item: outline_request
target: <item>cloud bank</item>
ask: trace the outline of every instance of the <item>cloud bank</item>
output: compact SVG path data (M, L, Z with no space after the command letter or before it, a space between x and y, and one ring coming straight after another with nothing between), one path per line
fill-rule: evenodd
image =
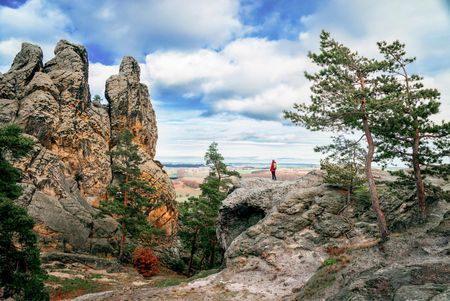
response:
M354 0L294 1L290 0L270 1L207 0L125 1L113 0L75 1L30 0L21 5L0 6L0 71L6 71L22 41L30 41L38 44L43 48L46 60L50 59L56 42L62 38L86 45L90 56L90 82L92 93L103 95L105 80L117 71L122 55L135 55L141 63L142 79L150 88L152 99L158 116L160 136L158 151L159 156L180 156L184 153L201 158L208 144L215 140L220 142L226 156L258 156L261 160L279 157L291 157L318 161L320 155L312 152L312 146L329 142L330 133L311 133L302 128L293 126L282 119L282 111L290 109L295 102L307 102L309 98L309 84L303 76L305 70L311 71L314 67L307 58L307 52L318 50L318 36L322 29L329 31L339 41L367 56L377 56L376 41L398 39L406 44L408 53L418 59L411 70L424 76L427 86L438 88L442 94L441 112L436 119L450 119L450 59L450 20L449 7L444 1L434 0L427 1L413 0L382 1Z

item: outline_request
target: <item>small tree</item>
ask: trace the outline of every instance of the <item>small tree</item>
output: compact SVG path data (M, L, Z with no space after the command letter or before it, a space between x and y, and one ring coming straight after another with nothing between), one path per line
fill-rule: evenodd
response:
M419 206L419 213L422 221L426 220L426 200L424 178L426 174L445 176L450 175L450 165L443 163L445 157L450 157L450 122L438 124L434 123L430 118L439 111L440 104L439 100L440 94L436 89L428 89L423 86L421 77L408 73L408 67L416 58L406 58L405 45L397 41L390 44L383 42L378 43L379 48L389 65L388 71L393 79L397 84L391 92L394 111L390 110L381 116L379 125L374 129L380 138L378 142L381 160L390 160L399 158L411 167ZM402 170L396 173L403 179L402 184L409 178Z
M205 161L210 167L210 173L205 179L204 183L200 185L201 193L200 197L190 197L187 202L179 204L179 224L180 228L179 235L184 244L189 250L189 254L188 275L191 275L194 269L199 270L205 265L211 268L221 264L222 255L222 251L218 243L216 233L216 223L220 206L222 202L226 197L231 189L230 180L230 176L240 176L236 171L229 171L223 161L224 159L218 150L218 144L214 141L209 147L205 155ZM199 260L195 261L196 254L201 254Z
M342 136L338 136L333 139L333 143L329 145L315 148L315 152L321 152L325 154L329 154L326 159L321 160L321 169L326 171L327 173L324 179L326 183L340 187L347 190L347 201L350 201L353 193L354 189L362 185L366 180L364 176L364 162L366 155L365 150L359 145L359 141L354 141L347 139Z
M117 136L117 144L114 149L108 152L112 159L112 168L114 176L114 183L108 187L108 195L112 198L107 200L101 201L100 209L102 213L111 215L116 218L122 227L122 235L120 240L119 253L119 258L123 258L125 238L127 236L138 240L145 237L151 236L157 231L148 221L148 217L151 211L159 207L160 203L154 201L152 196L154 189L145 181L140 178L141 174L139 166L143 161L139 154L137 145L132 143L133 134L129 131L125 130Z
M321 68L318 72L313 74L305 73L306 78L313 82L312 89L311 104L294 104L295 112L285 112L285 118L289 119L296 124L303 125L312 130L331 130L338 131L363 130L367 143L367 153L365 163L365 171L368 183L372 205L378 220L382 240L386 240L388 236L388 231L385 218L380 206L379 198L372 170L372 164L375 148L372 132L372 125L377 122L376 118L380 110L387 110L388 106L380 106L384 99L384 92L381 88L388 86L390 78L379 76L380 72L385 70L386 66L385 62L368 59L358 54L331 38L329 33L323 31L320 36L320 54L309 53L309 58Z
M95 94L92 100L93 103L97 105L100 105L103 99L102 99L100 95L96 94Z
M41 269L39 250L36 245L37 241L36 235L33 231L34 222L28 215L26 210L14 204L13 200L17 198L21 195L21 188L17 184L21 177L20 172L11 165L4 157L8 154L15 157L19 157L24 155L31 149L33 144L32 140L22 136L22 131L17 125L11 125L0 128L0 249L0 288L3 292L0 297L5 299L11 297L17 300L49 300L48 294L45 290L43 283L47 276L44 270Z

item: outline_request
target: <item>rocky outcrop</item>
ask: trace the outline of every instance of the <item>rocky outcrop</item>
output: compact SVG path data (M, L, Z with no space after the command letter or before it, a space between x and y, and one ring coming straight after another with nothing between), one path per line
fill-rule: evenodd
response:
M397 300L447 300L450 292L449 263L450 250L448 224L450 205L445 197L429 198L430 219L424 224L417 224L415 206L411 205L410 193L391 195L384 194L382 205L392 231L390 240L379 245L376 216L371 212L369 200L362 195L350 203L346 203L346 194L323 183L323 174L319 171L314 171L294 182L277 182L266 179L244 179L222 204L218 222L218 237L225 250L226 268L217 274L176 287L156 289L141 289L133 291L118 291L82 297L76 300L237 300ZM380 185L391 178L380 172L378 179Z
M25 193L20 200L37 222L36 229L40 234L43 248L77 252L110 253L116 248L116 240L119 235L116 223L112 218L96 218L99 200L104 198L106 187L112 182L111 161L106 152L113 147L117 133L126 128L132 130L144 161L142 165L143 175L156 189L155 198L163 201L165 206L151 216L155 223L171 232L176 222L176 213L174 188L162 167L154 158L157 136L156 117L150 101L147 87L140 83L139 65L132 57L124 57L119 75L111 76L106 85L106 97L110 106L91 104L88 80L88 54L83 46L62 40L56 45L54 58L43 65L41 48L25 42L8 72L0 75L0 124L16 123L22 126L26 133L34 137L36 141L35 149L26 157L16 163L24 173L23 184Z
M156 190L155 199L163 201L164 205L160 208L151 214L151 219L159 226L171 232L176 228L176 207L174 189L172 183L159 162L154 160L156 149L157 133L155 113L151 104L148 100L149 96L148 87L144 84L140 83L140 66L134 58L127 56L123 58L118 75L113 75L107 80L105 94L109 104L110 111L111 133L112 139L110 145L113 149L116 143L114 139L119 133L125 129L131 130L134 135L134 143L140 146L140 156L145 160L140 167L142 173L142 177L152 185Z

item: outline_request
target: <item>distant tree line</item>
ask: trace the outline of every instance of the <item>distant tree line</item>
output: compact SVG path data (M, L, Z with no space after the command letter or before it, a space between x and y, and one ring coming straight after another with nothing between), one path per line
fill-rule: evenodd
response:
M419 210L419 216L422 221L427 218L426 187L424 180L426 175L446 177L450 174L450 165L443 159L450 156L450 122L435 123L431 118L439 112L440 94L436 89L424 88L421 76L409 73L409 66L416 60L406 56L405 45L397 41L391 43L381 42L377 43L381 59L366 58L334 40L328 32L323 31L320 36L320 53L309 53L308 57L320 68L316 73L305 73L306 78L312 82L310 103L294 104L294 110L285 112L285 118L290 119L293 123L314 131L361 132L366 144L365 150L361 150L358 144L338 137L331 146L316 149L323 152L332 152L330 160L323 161L322 166L329 172L328 181L340 182L349 187L349 195L354 186L361 180L362 170L368 185L373 209L378 219L381 239L386 240L389 234L384 214L381 209L378 192L372 170L373 160L386 164L397 158L410 167L411 172L401 171L396 173L400 180L414 184ZM332 173L341 175L333 179ZM364 162L359 161L363 156Z

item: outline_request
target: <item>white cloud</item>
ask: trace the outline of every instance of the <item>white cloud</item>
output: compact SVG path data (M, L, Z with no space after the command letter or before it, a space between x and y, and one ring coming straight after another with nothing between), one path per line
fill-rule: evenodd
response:
M224 76L233 72L234 67L224 58L214 51L205 49L193 52L170 51L166 52L156 52L146 57L147 69L152 79L157 85L164 86L183 86L187 85L201 93L201 84L205 82L218 81ZM197 87L192 86L193 83L199 83Z
M209 117L202 117L200 112L180 112L176 114L157 107L159 139L157 150L157 158L163 159L169 157L195 157L201 160L209 144L214 141L218 142L221 152L227 159L240 158L250 158L250 160L264 162L274 158L296 158L298 162L318 163L318 155L313 151L314 145L321 145L329 143L329 133L313 133L302 128L284 125L275 121L256 120L237 115L227 114L222 114Z
M20 50L22 41L16 38L11 38L7 40L0 41L0 62L2 65L0 69L0 72L4 73L8 71L12 63L15 56Z
M192 0L188 2L181 0L151 1L143 0L131 1L109 0L75 2L67 0L59 2L70 9L67 12L76 26L76 36L86 42L100 44L115 53L120 55L129 54L137 56L142 56L146 53L156 49L178 48L219 47L237 35L241 34L246 30L239 20L239 0Z
M450 122L450 84L449 86L450 80L450 70L446 70L439 73L434 76L428 76L424 78L424 83L426 87L438 89L441 94L441 100L440 112L432 118L434 121L439 122L443 120Z
M290 86L283 84L279 84L270 89L250 97L238 98L220 99L213 104L214 110L217 112L231 112L244 114L250 116L254 115L259 117L263 116L267 118L281 119L283 110L287 110L291 108L294 103L299 101L299 98L303 96L307 101L307 96L309 93L307 85L302 85L298 87L294 86Z
M30 0L23 5L16 9L3 6L0 7L0 34L3 38L7 36L11 37L12 36L29 37L35 40L46 41L55 39L55 35L66 36L65 32L70 23L70 19L67 18L62 11L44 0Z
M0 66L0 72L4 72L8 71L15 57L21 49L21 46L23 42L31 43L37 45L42 49L43 53L43 61L44 63L50 59L54 56L54 52L55 44L47 43L39 43L29 39L23 38L11 38L6 40L0 41L0 63L5 65Z
M300 51L296 44L288 41L271 41L255 38L237 39L229 44L222 50L217 52L212 50L203 49L195 52L186 52L176 51L152 53L146 57L146 67L155 88L170 87L179 89L181 94L194 95L204 95L204 102L210 105L212 110L217 113L224 112L239 113L250 116L258 116L271 119L279 117L283 109L289 109L294 102L309 95L303 73L306 67L310 65L304 53Z
M35 44L42 48L44 55L44 62L53 56L53 50L58 40L65 38L74 41L73 37L67 33L67 29L71 26L71 21L61 10L44 0L30 0L16 9L4 6L0 6L0 65L11 65L15 55L20 51L22 42L27 42Z
M336 39L367 56L377 56L376 41L398 39L407 44L407 53L418 58L413 70L425 76L427 86L438 88L442 93L441 118L450 119L450 62L447 57L450 52L450 21L449 14L442 1L398 0L394 1L332 0L320 3L311 15L299 17L304 27L298 28L298 41L272 40L243 37L248 30L239 18L239 0L222 1L194 0L188 2L181 0L154 1L138 0L133 2L116 0L82 1L62 0L58 1L30 0L17 9L0 7L0 70L4 71L19 49L21 41L31 41L43 46L46 61L51 58L54 46L60 38L100 45L114 54L116 59L128 54L142 57L147 54L145 64L141 64L141 80L150 86L151 91L168 89L186 98L202 97L204 104L216 115L205 117L200 112L164 111L164 97L153 102L157 110L160 137L158 154L202 156L211 141L217 140L223 148L225 156L259 156L264 159L282 156L316 158L320 155L312 153L312 145L327 143L328 135L324 133L312 133L302 128L283 125L278 119L282 110L291 108L293 102L309 101L309 83L303 78L303 71L314 68L306 57L307 50L318 50L318 33L323 29L330 31ZM108 66L97 63L90 65L91 93L103 95L105 81L110 75L118 73L118 65Z
M91 63L89 67L89 83L91 94L92 96L96 94L100 95L104 100L105 85L106 81L111 75L118 74L119 70L119 65L114 65L110 66L104 65L100 63Z
M450 71L450 63L448 56L450 49L450 18L448 9L443 1L435 0L426 1L410 0L385 1L381 2L353 0L332 0L311 15L302 17L302 22L307 29L309 36L314 38L301 39L305 46L312 50L317 51L319 43L318 38L320 31L324 29L332 33L333 37L350 48L370 57L379 57L376 41L389 41L399 40L406 45L407 55L416 57L417 61L411 65L410 71L420 74L426 78L426 83L439 90L442 94L442 100L441 112L437 118L450 120L450 89L448 89L448 83Z
M322 29L331 32L334 37L351 48L369 56L375 56L377 52L376 42L381 40L392 41L397 39L406 44L408 52L411 56L417 56L419 61L433 60L446 57L450 51L450 44L443 41L450 40L450 22L449 13L444 1L436 0L425 1L417 0L404 0L388 1L332 0L321 6L313 14L300 18L307 30L303 33L316 38L310 40L308 46L312 49L318 49L318 36Z

